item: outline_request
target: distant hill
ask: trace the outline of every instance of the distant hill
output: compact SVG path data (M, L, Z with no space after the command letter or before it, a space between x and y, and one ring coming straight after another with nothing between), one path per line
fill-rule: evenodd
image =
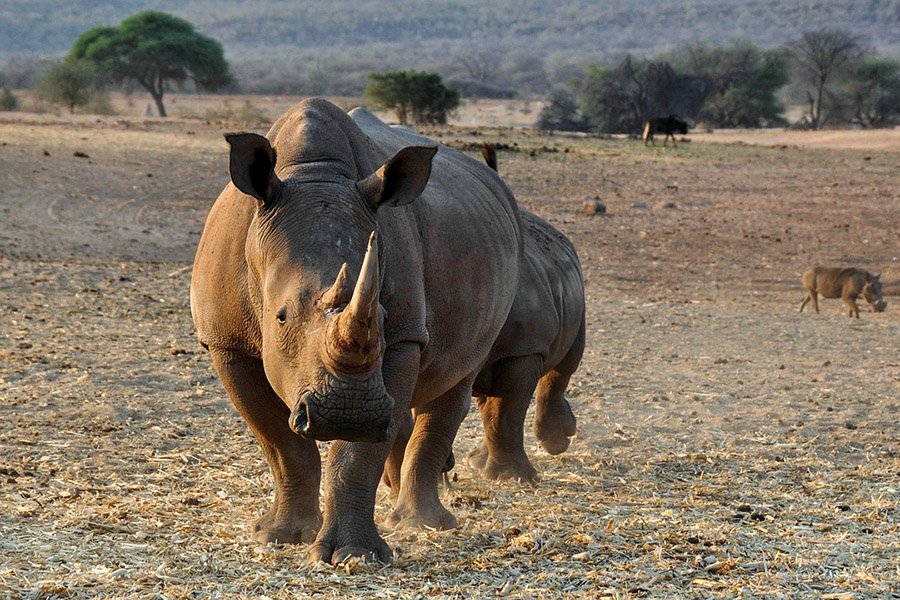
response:
M533 87L564 80L587 61L616 60L627 54L652 55L685 41L725 42L737 38L748 39L761 46L776 46L797 37L802 31L825 27L844 28L860 36L868 46L884 54L900 57L900 0L686 0L678 2L651 0L487 0L254 0L166 0L151 2L136 0L5 0L0 6L0 59L24 55L62 55L81 32L96 25L115 24L134 13L150 8L176 14L195 24L199 31L220 40L245 89L275 89L282 77L304 82L307 87L330 86L361 88L367 71L391 68L428 68L465 79L473 77L457 60L464 55L496 56L500 86ZM546 82L517 79L517 73L535 73L538 66Z

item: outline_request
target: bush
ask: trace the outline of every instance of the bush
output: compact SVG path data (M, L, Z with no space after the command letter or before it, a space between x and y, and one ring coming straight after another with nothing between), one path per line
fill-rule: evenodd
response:
M0 111L16 111L18 108L18 100L14 94L9 89L4 87L0 92Z
M89 98L82 108L82 111L89 114L106 115L114 115L118 113L113 106L109 96L104 90L98 89L94 89Z
M370 73L365 95L374 103L382 107L396 110L399 122L405 125L411 121L420 124L446 124L448 116L460 104L459 93L455 90L445 87L439 75L435 73L408 71L395 71L382 73Z

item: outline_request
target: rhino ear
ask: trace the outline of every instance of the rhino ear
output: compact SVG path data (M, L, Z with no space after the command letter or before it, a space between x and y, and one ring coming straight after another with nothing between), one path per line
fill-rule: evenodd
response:
M263 136L252 133L234 133L224 135L231 147L229 165L231 180L240 191L255 198L263 203L269 201L280 184L274 172L276 154L268 139Z
M410 203L419 197L424 190L430 177L432 160L438 147L410 146L402 149L373 174L358 183L360 190L375 210L382 205L395 206L402 206Z

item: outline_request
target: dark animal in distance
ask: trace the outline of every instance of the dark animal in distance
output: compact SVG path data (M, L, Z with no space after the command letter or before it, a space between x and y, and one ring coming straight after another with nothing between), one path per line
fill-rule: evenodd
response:
M645 124L642 137L646 145L651 141L655 146L654 133L665 133L664 145L665 147L670 136L673 142L673 147L677 147L674 133L679 133L685 136L688 132L688 124L676 115L670 115L667 117L658 117L649 119Z
M833 268L815 267L804 272L801 278L802 284L807 293L800 306L800 313L811 300L815 311L819 314L818 296L825 298L841 298L848 307L848 316L855 316L859 319L859 309L856 301L860 295L870 304L875 312L883 312L886 306L882 293L882 286L879 273L874 275L867 271L855 268Z

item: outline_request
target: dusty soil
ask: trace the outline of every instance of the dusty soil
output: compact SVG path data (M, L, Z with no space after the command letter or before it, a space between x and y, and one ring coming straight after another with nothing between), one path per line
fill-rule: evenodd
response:
M857 134L852 148L837 142L803 143L805 133L757 146L748 141L700 134L677 149L645 148L637 141L539 135L515 129L439 128L428 133L456 147L473 148L484 139L500 144L500 169L523 203L572 237L583 261L587 284L589 336L587 353L569 391L580 429L569 451L555 458L543 453L530 433L525 444L543 478L537 486L485 482L461 463L443 497L460 519L460 529L447 532L385 532L398 557L393 567L306 567L303 547L261 547L247 542L250 524L271 500L271 477L246 427L229 403L193 333L188 301L189 267L205 215L227 178L226 129L266 129L262 123L204 119L94 118L3 114L0 122L0 598L396 597L805 598L900 598L900 296L888 297L887 312L848 319L838 300L824 300L822 314L799 313L801 271L811 264L848 264L878 271L890 285L900 283L900 144ZM481 433L473 413L457 438L458 457L471 450ZM606 204L606 214L586 216L581 203L595 197ZM381 522L390 509L383 493L375 517Z

